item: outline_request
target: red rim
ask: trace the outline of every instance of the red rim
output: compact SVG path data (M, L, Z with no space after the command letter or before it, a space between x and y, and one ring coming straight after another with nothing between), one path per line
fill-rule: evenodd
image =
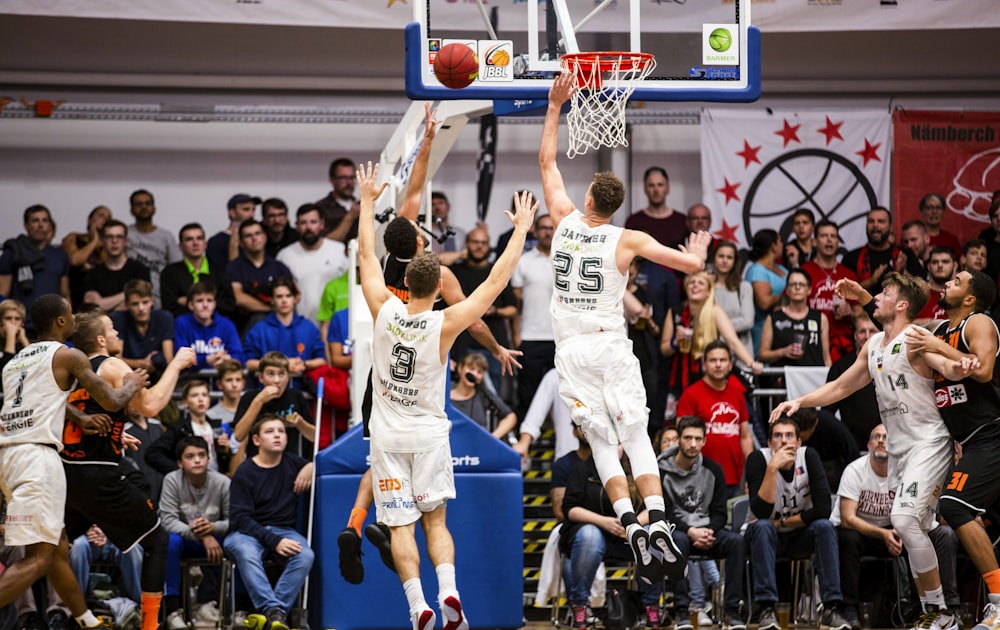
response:
M582 88L600 89L602 84L602 78L600 73L613 71L617 68L634 69L646 68L653 60L655 56L650 53L623 51L590 51L586 52L564 54L562 58L573 71L577 74L578 86ZM577 72L576 68L585 69L584 73ZM594 85L589 84L588 77L593 80ZM599 72L593 73L595 65Z

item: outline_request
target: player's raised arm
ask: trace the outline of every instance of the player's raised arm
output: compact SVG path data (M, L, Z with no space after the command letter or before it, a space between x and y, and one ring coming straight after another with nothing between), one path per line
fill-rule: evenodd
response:
M769 421L773 423L784 415L790 415L794 413L801 407L819 407L828 405L843 399L868 384L872 380L868 368L868 341L858 354L855 362L839 377L833 381L826 383L812 392L797 398L780 403L772 412Z
M707 232L700 231L691 235L687 250L679 250L661 244L648 234L634 230L624 230L621 239L624 247L620 249L619 262L623 257L630 261L637 255L665 266L686 273L692 273L703 270L707 256L707 245L711 237Z
M575 210L575 206L567 194L563 179L556 163L556 155L558 148L558 131L561 108L577 89L575 75L565 72L556 77L550 90L547 110L544 122L539 154L539 162L545 202L550 217L557 228L563 218Z
M515 195L515 213L505 212L514 225L514 231L506 249L494 265L488 277L463 301L448 307L444 312L444 321L442 331L442 348L447 351L459 334L482 316L507 285L521 255L525 238L533 223L535 213L539 205L530 192L525 192Z
M405 197L397 212L397 216L416 221L418 217L425 185L428 162L437 127L440 122L435 117L437 109L431 110L431 105L428 101L425 105L425 127L423 140L412 167Z
M377 318L378 310L392 295L386 287L379 261L375 254L374 203L387 186L388 182L378 183L379 167L368 161L367 166L360 164L357 170L358 189L360 196L360 207L358 235L358 257L362 290L373 318Z

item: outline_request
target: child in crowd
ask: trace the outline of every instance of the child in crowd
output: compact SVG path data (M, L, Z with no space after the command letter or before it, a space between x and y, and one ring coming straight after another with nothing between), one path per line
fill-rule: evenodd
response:
M154 308L153 285L148 280L134 279L127 282L124 287L126 310L116 311L110 314L114 326L123 339L124 345L121 357L132 369L145 369L149 372L151 382L155 383L173 357L175 324L174 316L168 311Z
M222 430L230 437L229 441L232 452L236 453L239 447L239 443L231 437L233 429L235 414L238 408L239 402L245 388L246 380L242 366L235 360L230 359L221 362L217 367L216 387L221 391L222 397L219 402L210 408L206 414L210 417L220 421Z
M146 460L148 464L166 476L177 469L177 448L183 438L196 435L202 437L209 446L209 470L227 472L232 455L227 434L221 430L221 422L206 415L211 403L208 384L204 380L192 379L182 386L182 399L186 408L186 412L179 421L174 424L150 447L146 454Z
M250 372L258 370L259 359L268 351L277 351L283 353L289 359L289 372L292 377L300 377L308 370L325 365L325 350L319 330L311 321L296 313L296 308L301 296L295 281L289 277L280 277L275 280L271 288L271 302L272 310L263 321L257 323L246 333L244 349L247 358L246 367Z
M178 317L175 324L174 347L190 347L195 350L197 357L197 369L216 368L223 360L234 359L242 363L246 360L235 324L231 320L216 312L216 288L210 282L200 281L192 285L187 293L187 306L190 312Z

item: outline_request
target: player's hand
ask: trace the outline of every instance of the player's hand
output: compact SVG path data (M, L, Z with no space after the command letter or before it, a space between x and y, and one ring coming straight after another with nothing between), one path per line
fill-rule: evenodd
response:
M707 231L701 230L700 231L690 234L686 246L679 246L679 249L683 252L689 253L699 257L702 262L702 267L707 260L708 250L711 243L711 236Z
M213 562L221 562L223 555L223 549L216 538L212 535L208 535L200 539L205 548L207 558Z
M123 386L133 386L137 390L144 388L149 384L149 373L144 369L140 368L128 373L126 373L123 378Z
M357 171L358 190L362 200L373 202L377 200L388 185L389 181L378 185L379 164L373 165L371 161L366 164L359 164Z
M522 356L524 352L507 348L500 346L493 355L502 365L501 371L502 375L514 375L513 367L521 368L522 366L515 358Z
M796 399L781 402L772 412L769 419L769 423L774 423L786 415L790 416L799 410L800 406Z
M981 364L977 356L967 355L956 361L955 362L955 370L960 374L967 377L981 367Z
M928 330L920 326L911 326L906 329L905 338L907 348L917 353L932 352L937 352L942 354L942 346L946 352L949 347L944 341L935 336Z
M123 432L121 437L124 448L134 451L138 451L139 447L142 443L140 439L126 432Z
M261 403L266 403L278 398L280 394L278 387L272 385L268 385L261 389L259 393L255 397L255 399L259 399Z
M302 551L302 547L300 543L288 538L282 538L276 547L276 552L283 557L290 557L296 555Z
M433 140L435 137L437 128L441 121L436 119L437 108L431 109L431 102L425 102L425 130L424 135L425 139Z
M561 107L578 89L577 81L574 73L565 70L557 76L556 76L550 89L548 97L549 103L556 106Z
M863 306L872 300L871 293L856 281L846 278L837 281L835 288L836 293L846 300L852 300Z
M82 414L77 418L79 426L84 434L106 436L112 429L113 423L109 415L101 413L102 414Z
M182 347L177 350L172 361L181 370L197 365L197 356L194 350L189 347Z
M534 199L532 194L527 191L514 194L514 201L515 213L513 214L508 210L504 212L508 218L513 224L515 229L519 229L526 234L530 231L534 221L534 216L539 206L538 200Z
M293 490L295 494L300 494L309 489L312 485L313 479L313 464L310 462L299 471L293 484Z

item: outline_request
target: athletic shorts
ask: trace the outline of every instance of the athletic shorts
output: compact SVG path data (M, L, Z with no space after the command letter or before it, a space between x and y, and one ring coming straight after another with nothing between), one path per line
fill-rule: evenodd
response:
M904 514L916 517L922 530L926 532L930 530L936 515L935 509L942 490L947 472L953 460L953 447L950 439L944 439L936 443L924 443L913 446L903 457L896 460L890 458L890 477L893 481L896 493L892 509L892 515Z
M598 434L611 444L616 444L627 439L634 430L646 431L649 411L645 406L646 395L639 362L632 350L632 343L625 335L604 332L576 336L560 343L556 348L555 365L559 378L559 395L571 411L574 423L580 426L586 436ZM582 419L573 413L578 400L590 409L590 417Z
M414 452L390 452L381 450L372 440L370 460L377 521L393 527L404 526L419 521L423 513L432 511L444 505L448 500L456 497L450 442L446 439L441 445L428 451Z
M136 486L127 480L117 465L89 464L64 464L67 490L66 514L65 518L67 535L71 541L87 532L92 524L97 524L105 534L123 553L127 553L159 525L158 514L150 498Z
M21 546L39 543L58 544L64 527L64 513L67 489L60 456L53 446L38 444L18 444L0 447L0 487L7 501L4 543L9 546Z
M963 457L951 468L951 472L947 477L941 500L956 501L968 510L968 520L957 523L948 523L955 529L981 515L1000 498L1000 467L997 463L1000 459L1000 421L983 427L963 444Z

